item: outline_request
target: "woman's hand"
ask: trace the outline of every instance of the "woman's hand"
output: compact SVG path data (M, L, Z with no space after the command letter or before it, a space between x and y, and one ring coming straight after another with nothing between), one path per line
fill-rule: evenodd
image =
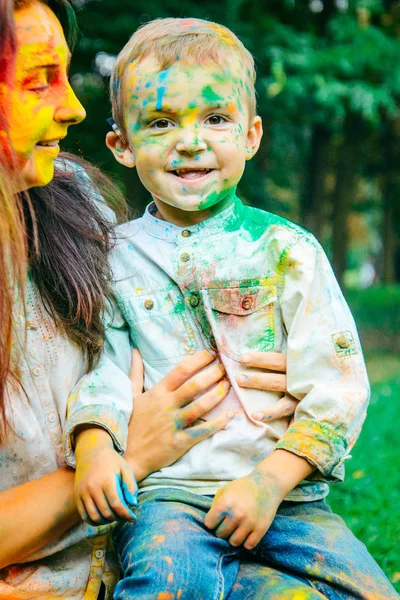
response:
M261 421L270 421L292 417L298 404L297 400L287 392L286 369L286 354L271 352L249 352L241 356L241 363L247 367L252 367L260 369L264 369L272 372L261 373L256 371L252 372L240 373L237 377L237 382L240 387L253 388L268 391L284 392L284 396L278 400L276 404L268 407L267 411L258 411L252 414L253 419Z
M143 365L139 352L134 349L132 356L131 378L133 383L133 410L129 425L128 446L124 457L133 470L137 481L141 481L149 474L173 463L195 445L224 428L235 415L234 411L223 412L216 418L191 426L195 422L220 403L229 391L230 385L224 378L225 372L223 367L219 362L206 367L215 361L215 356L205 349L182 361L167 375L151 389L143 393Z

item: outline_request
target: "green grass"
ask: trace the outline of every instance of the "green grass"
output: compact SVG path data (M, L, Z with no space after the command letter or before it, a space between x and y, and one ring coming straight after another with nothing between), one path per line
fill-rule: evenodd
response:
M398 426L400 387L400 355L391 355L376 351L366 357L372 385L372 396L367 418L359 439L352 453L353 459L347 462L346 479L344 483L333 486L328 500L333 510L341 515L355 535L365 543L371 553L393 583L396 589L400 593L400 522L399 513L400 489L399 424Z

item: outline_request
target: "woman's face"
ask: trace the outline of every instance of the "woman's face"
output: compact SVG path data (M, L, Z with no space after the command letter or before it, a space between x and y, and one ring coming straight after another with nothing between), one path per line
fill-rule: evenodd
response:
M0 84L0 109L5 111L8 119L8 133L13 153L16 158L18 173L22 178L24 189L45 185L51 181L54 171L54 161L60 150L58 142L66 136L69 125L78 123L85 118L85 111L70 86L67 76L70 54L60 23L49 7L38 1L34 1L29 5L16 11L15 16L17 36L17 53L15 71L12 81L5 84ZM0 131L0 143L2 133L5 144L4 132Z

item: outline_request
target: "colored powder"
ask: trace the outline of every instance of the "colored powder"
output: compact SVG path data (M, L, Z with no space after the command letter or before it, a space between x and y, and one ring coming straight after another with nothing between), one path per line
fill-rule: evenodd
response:
M160 85L157 89L156 111L157 110L162 110L163 100L164 95L166 91L165 81L167 77L168 73L168 70L163 70L159 75L158 80Z
M205 86L202 91L202 96L204 100L211 104L212 104L223 101L225 99L224 98L215 93L211 86Z

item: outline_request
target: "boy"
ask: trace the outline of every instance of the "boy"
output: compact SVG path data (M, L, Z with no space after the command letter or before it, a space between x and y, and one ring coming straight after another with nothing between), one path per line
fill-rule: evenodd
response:
M396 593L368 553L324 503L329 483L344 479L343 465L363 423L368 396L368 384L355 326L323 251L311 235L283 219L243 205L235 194L246 163L257 152L262 134L261 118L256 115L253 58L233 33L219 25L195 19L167 19L151 22L134 34L117 59L110 90L116 129L107 135L107 144L118 162L136 170L153 199L143 218L120 227L121 238L113 252L114 291L117 301L107 343L112 357L126 373L129 369L129 335L144 357L146 389L161 379L179 360L201 348L215 348L233 387L216 411L232 409L237 416L223 430L195 447L174 464L148 476L142 483L136 523L119 526L115 537L124 575L116 590L116 598L227 598L234 584L240 557L271 563L330 598L396 598ZM300 402L291 428L284 419L274 424L259 421L259 413L277 401L280 395L237 387L240 354L253 350L286 352L288 357L288 389ZM70 408L68 441L77 425L93 422L107 429L118 447L112 425L100 416L93 420L90 411L90 391L103 381L100 366L80 387ZM100 466L85 464L85 450L93 433L90 427L77 441L78 502L93 501L97 492L86 473ZM123 459L116 454L106 465L118 476Z

